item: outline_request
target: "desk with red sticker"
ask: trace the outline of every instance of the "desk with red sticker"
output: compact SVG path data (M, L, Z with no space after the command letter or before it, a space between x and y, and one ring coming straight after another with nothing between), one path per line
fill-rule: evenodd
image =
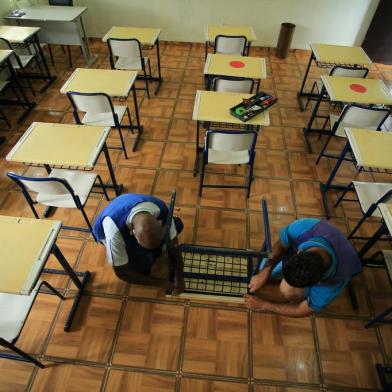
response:
M323 86L321 90L317 101L315 105L307 126L304 130L304 134L308 147L309 152L312 152L308 138L310 133L329 134L331 132L326 130L313 128L313 124L318 112L319 107L323 97L327 94L330 98L331 101L345 103L354 103L362 105L392 105L392 95L383 81L378 79L368 79L347 77L327 76L321 76Z
M212 82L215 77L230 77L254 79L257 84L256 92L258 92L260 84L260 80L266 78L266 63L264 58L234 55L216 54L208 54L207 57L204 69L205 80L207 89L211 86Z

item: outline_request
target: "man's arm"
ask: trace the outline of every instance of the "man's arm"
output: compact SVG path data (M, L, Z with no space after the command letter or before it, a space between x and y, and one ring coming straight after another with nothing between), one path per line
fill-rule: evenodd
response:
M269 311L278 314L291 317L303 317L310 316L314 311L308 306L307 300L303 300L301 303L295 304L286 304L274 303L264 300L252 295L245 295L245 302L248 307L253 309L257 309Z
M114 272L118 278L129 283L157 286L162 287L168 289L174 289L174 284L168 280L156 278L149 276L144 275L133 271L130 271L128 265L123 265L119 266L113 266Z
M282 243L279 239L274 244L272 248L272 254L263 269L253 276L248 286L250 292L252 293L256 291L264 285L268 280L270 276L272 271L277 264L286 254L288 250Z

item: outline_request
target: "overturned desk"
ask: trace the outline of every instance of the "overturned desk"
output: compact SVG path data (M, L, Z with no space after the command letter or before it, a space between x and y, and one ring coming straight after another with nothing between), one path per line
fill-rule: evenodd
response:
M187 244L183 244L179 246L184 265L184 271L185 291L177 297L180 298L198 300L232 302L230 303L244 303L243 297L248 291L248 285L251 278L254 274L258 272L261 261L265 257L270 257L271 253L271 245L269 221L268 217L267 202L263 198L262 205L265 239L259 252L251 250L203 246Z

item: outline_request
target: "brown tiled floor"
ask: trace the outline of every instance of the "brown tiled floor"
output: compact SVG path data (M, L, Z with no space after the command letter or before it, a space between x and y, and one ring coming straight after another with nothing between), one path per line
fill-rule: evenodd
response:
M125 284L117 279L106 262L104 248L78 233L62 232L58 244L74 269L91 271L91 279L70 333L63 332L63 322L71 303L43 294L39 295L18 343L21 348L34 354L49 366L43 371L21 362L0 360L0 391L89 391L273 392L378 390L379 386L374 367L376 362L392 363L392 327L387 325L368 330L362 328L369 317L383 310L391 302L392 292L385 270L369 270L353 281L361 309L353 311L347 291L321 314L303 319L291 319L261 312L248 312L243 307L219 303L184 302L166 298L161 289ZM279 102L271 111L271 126L261 131L258 139L254 181L248 202L243 191L205 189L202 199L198 195L198 179L192 176L195 125L191 119L195 90L203 88L204 47L196 44L162 43L162 72L165 80L158 94L148 100L143 91L138 91L141 117L145 130L137 152L131 153L130 148L135 136L127 135L129 160L117 151L110 151L117 177L127 192L150 193L167 200L171 189L177 188L177 215L182 217L186 227L180 238L181 242L259 249L263 236L260 200L264 194L268 199L273 240L277 238L279 228L297 217L322 216L318 183L327 177L333 162L324 159L315 167L316 154L307 154L301 129L309 118L309 110L303 114L297 109L296 94L310 53L306 51L292 51L286 60L275 59L273 50L252 47L251 56L266 56L268 75L261 88L279 97ZM60 48L55 48L57 80L47 92L37 97L38 106L22 125L16 125L15 119L20 112L5 111L13 122L13 130L5 130L1 122L0 134L6 136L8 142L0 147L0 214L32 216L21 195L5 176L6 171L37 173L41 170L7 163L4 157L32 121L73 122L70 105L58 91L71 72ZM244 181L242 168L212 167L206 181L239 184ZM359 216L358 208L351 203L334 210L332 222L346 233ZM66 277L47 275L46 279L72 297L75 288ZM96 39L91 45L98 56L96 67L108 68L107 48ZM77 211L57 211L54 217L73 225L83 222ZM93 196L87 206L88 215L93 218L108 203L98 196ZM392 80L392 68L374 64L371 76ZM352 166L345 164L338 176L339 181L350 181L356 174ZM101 158L94 170L107 179L108 172ZM73 48L74 65L84 67L78 48ZM311 80L327 71L311 68ZM109 145L118 145L118 134L112 131ZM314 150L319 152L321 143L313 139ZM266 292L271 295L277 288L271 285ZM362 173L358 178L371 180L371 176ZM57 261L50 259L48 267L56 267ZM337 152L340 146L334 142L330 147ZM367 232L375 227L373 223L363 228ZM155 52L148 54L156 64ZM132 98L127 102L133 110Z

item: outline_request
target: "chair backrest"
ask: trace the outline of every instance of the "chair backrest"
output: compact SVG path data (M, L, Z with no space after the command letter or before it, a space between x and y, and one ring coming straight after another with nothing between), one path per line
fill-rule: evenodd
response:
M206 132L205 145L205 152L207 155L207 162L208 160L208 150L222 151L233 152L244 151L248 151L251 160L253 156L257 138L257 131L239 131L217 130L209 130Z
M244 36L235 36L217 35L215 38L214 49L214 53L228 54L232 54L245 55L247 42L247 38Z
M42 193L50 195L61 195L70 194L75 199L76 197L72 188L69 184L65 179L48 177L30 177L19 175L10 171L7 175L10 178L20 187L25 195L28 190L35 193Z
M377 108L365 107L358 105L352 104L354 105L346 105L343 109L340 115L338 120L333 127L335 131L342 121L346 126L348 125L354 127L365 128L369 128L379 130L384 122L391 113L389 109L385 108Z
M245 78L223 77L218 77L213 80L213 91L226 92L251 93L253 89L254 83L253 79Z
M104 93L84 93L69 91L67 95L72 105L75 112L81 111L87 113L105 113L112 112L114 116L114 112L113 104L110 97Z
M334 66L331 70L329 74L329 75L333 76L348 77L353 77L364 78L368 75L369 69L365 67L361 67L341 66Z
M140 41L136 39L124 39L110 38L107 40L108 44L111 58L116 57L131 58L135 60L140 59L142 62L142 53Z
M10 59L11 63L14 68L16 67L23 68L22 63L21 65L20 59L18 55L15 51L11 44L7 39L3 38L0 37L0 49L9 50L14 50L10 57Z
M49 0L49 5L54 6L73 6L73 0Z

